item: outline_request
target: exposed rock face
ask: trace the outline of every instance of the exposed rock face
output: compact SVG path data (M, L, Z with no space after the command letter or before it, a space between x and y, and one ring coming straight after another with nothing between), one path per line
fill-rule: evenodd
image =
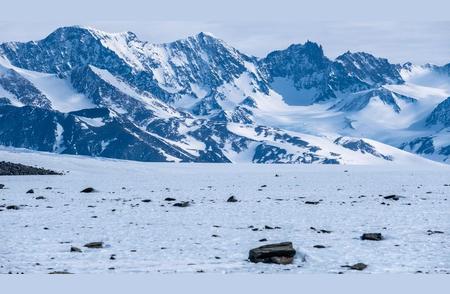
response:
M265 245L257 248L251 249L249 252L249 260L254 263L262 262L264 263L289 264L293 262L296 251L293 246L291 242L284 242L282 243Z
M442 127L450 127L450 97L448 97L448 98L439 104L426 119L426 124L430 126L433 125L439 125Z
M0 161L0 176L11 175L59 175L61 174L54 171L53 171L41 168L33 167L21 164L14 163L2 161L1 163Z

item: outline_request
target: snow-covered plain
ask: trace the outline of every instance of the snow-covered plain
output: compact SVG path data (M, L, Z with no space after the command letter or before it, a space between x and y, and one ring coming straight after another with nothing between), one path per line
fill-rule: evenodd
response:
M75 273L158 272L164 273L187 272L228 273L238 272L267 273L356 273L340 266L363 262L369 266L362 273L413 273L419 271L426 273L450 273L450 186L449 167L437 164L365 166L293 165L144 163L49 154L20 150L0 149L0 159L64 171L64 176L20 176L0 177L0 183L6 186L0 190L0 205L21 205L20 210L10 210L0 207L0 273L45 273L65 270ZM292 265L253 264L247 261L248 249L281 241L292 241L298 253ZM358 238L367 232L381 232L386 239L381 241L363 241ZM180 201L191 201L191 206L183 208L173 207L173 202L163 201L168 196ZM86 242L101 241L107 246L102 249L89 249L82 247ZM380 195L396 194L406 197L396 201L383 199ZM85 187L94 187L99 192L87 194L79 193ZM239 199L238 203L226 203L227 198L232 195ZM71 245L81 248L83 253L70 252ZM304 201L321 201L316 205L308 205ZM326 245L324 249L315 249L313 245ZM25 194L28 189L34 189L35 194ZM444 232L429 235L428 230ZM281 229L264 229L265 225ZM332 233L316 233L327 229ZM268 242L258 242L265 237ZM260 229L255 232L249 226ZM141 202L148 198L152 202ZM37 200L38 195L46 198ZM109 258L114 254L115 260Z

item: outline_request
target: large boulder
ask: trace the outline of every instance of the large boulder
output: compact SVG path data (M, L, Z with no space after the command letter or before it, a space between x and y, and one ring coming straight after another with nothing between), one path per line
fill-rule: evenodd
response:
M258 262L280 264L288 264L292 263L295 255L296 251L293 247L292 242L284 242L282 243L265 245L249 250L249 259L251 262L258 263Z

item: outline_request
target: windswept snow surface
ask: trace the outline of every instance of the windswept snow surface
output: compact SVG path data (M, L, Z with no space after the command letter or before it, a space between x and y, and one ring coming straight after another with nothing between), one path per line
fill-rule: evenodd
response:
M0 153L0 160L39 166L65 172L64 176L24 176L0 177L0 183L6 186L0 190L0 273L43 273L66 270L73 273L157 272L166 273L192 272L223 273L245 272L260 273L356 273L340 266L363 262L369 267L361 273L450 273L450 207L448 197L450 190L449 167L435 163L415 165L350 166L219 164L188 164L144 163L49 154L13 149L2 149ZM294 263L286 266L248 263L248 249L279 241L292 241L297 252ZM386 239L381 241L363 241L359 239L362 233L381 232ZM172 207L173 202L163 201L167 196L182 201L191 201L191 206L184 208ZM104 249L86 249L83 244L100 240L106 244ZM380 195L403 195L398 201L383 199ZM88 194L79 193L85 187L93 187L99 192ZM233 194L240 202L227 204L226 199ZM20 205L20 210L6 210L6 205ZM71 245L81 248L83 253L70 252ZM307 205L304 201L321 201L316 205ZM325 249L315 249L313 245L325 245ZM318 233L310 227L332 233ZM35 194L25 194L28 189L34 189ZM428 230L444 232L429 235ZM264 229L265 225L282 229ZM255 232L248 226L260 229ZM268 242L258 242L265 237ZM46 198L38 201L38 195ZM152 202L141 202L148 198ZM109 258L114 254L115 260Z

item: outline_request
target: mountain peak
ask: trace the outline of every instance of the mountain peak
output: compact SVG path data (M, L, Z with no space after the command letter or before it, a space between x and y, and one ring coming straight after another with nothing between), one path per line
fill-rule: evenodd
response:
M292 44L285 50L296 52L301 52L299 51L306 52L315 53L318 55L323 55L323 49L321 45L317 43L308 40L303 44Z
M112 33L100 30L89 26L74 25L72 26L68 26L60 27L55 30L45 38L46 40L51 39L64 39L82 37L82 36L89 37L93 37L99 39L123 39L127 41L138 40L137 36L132 32L128 31L122 32Z
M202 31L196 35L199 37L204 38L211 38L218 39L213 33L209 32Z
M202 31L195 35L191 36L184 40L193 41L197 43L215 44L219 44L228 46L224 41L213 34L208 32L204 32ZM182 41L184 41L183 40L179 40Z

